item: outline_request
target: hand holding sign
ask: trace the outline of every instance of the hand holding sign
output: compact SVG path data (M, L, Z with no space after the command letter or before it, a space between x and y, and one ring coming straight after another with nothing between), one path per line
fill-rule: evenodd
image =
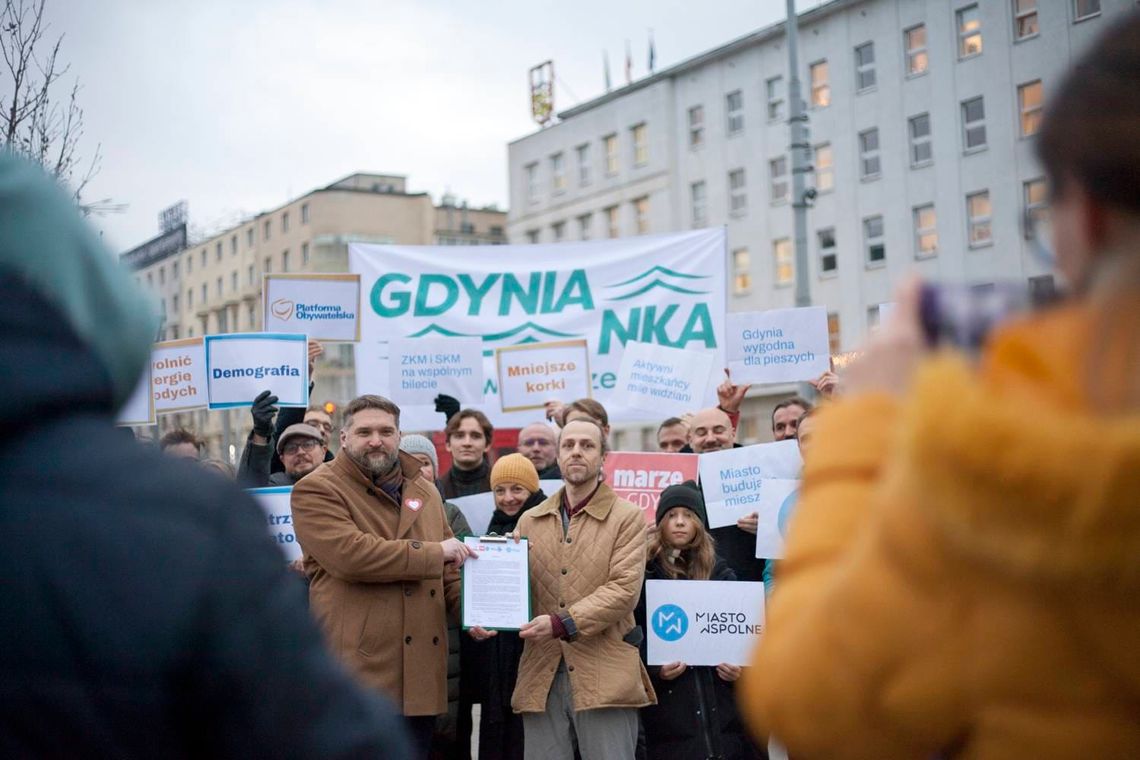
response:
M728 414L738 413L751 384L737 385L732 382L730 369L725 367L725 381L717 388L718 406Z

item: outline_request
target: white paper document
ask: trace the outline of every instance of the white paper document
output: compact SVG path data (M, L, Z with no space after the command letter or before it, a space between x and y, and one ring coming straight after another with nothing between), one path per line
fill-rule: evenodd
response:
M478 626L488 630L518 630L531 619L528 565L528 542L524 539L517 543L510 539L479 537L468 537L463 541L477 554L477 559L468 559L462 567L462 627L466 629Z

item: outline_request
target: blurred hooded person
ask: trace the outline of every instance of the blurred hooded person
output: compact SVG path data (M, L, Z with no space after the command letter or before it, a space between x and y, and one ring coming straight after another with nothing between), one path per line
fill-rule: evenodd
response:
M7 438L0 469L0 535L8 567L0 588L0 756L175 757L308 756L312 757L407 756L406 736L386 702L359 689L328 655L305 609L302 591L286 571L282 555L267 538L263 513L236 485L141 445L113 425L114 415L134 389L148 359L157 321L140 292L82 221L70 199L38 167L0 151L0 383L0 415ZM82 452L82 467L61 452Z

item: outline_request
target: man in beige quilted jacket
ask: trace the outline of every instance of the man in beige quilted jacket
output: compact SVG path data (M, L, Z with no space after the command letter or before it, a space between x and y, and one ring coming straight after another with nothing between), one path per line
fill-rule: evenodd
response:
M583 760L633 759L638 731L638 708L657 702L640 657L633 613L643 582L646 546L644 517L636 506L617 497L600 477L606 451L604 432L591 420L576 420L563 427L558 442L558 461L566 486L521 517L517 533L528 539L533 619L519 630L525 642L512 707L523 716L526 760L572 760L575 742Z

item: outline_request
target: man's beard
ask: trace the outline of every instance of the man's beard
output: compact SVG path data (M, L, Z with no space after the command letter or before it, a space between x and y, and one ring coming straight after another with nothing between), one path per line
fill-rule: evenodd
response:
M287 470L286 474L295 480L297 480L315 470L318 465L316 462L307 462L303 463L299 463L293 470Z
M398 455L397 451L387 452L381 449L370 453L366 450L358 453L346 449L349 457L363 470L374 479L389 474L398 462Z
M579 486L597 482L599 478L599 471L590 471L587 467L580 470L577 468L570 470L563 470L563 480L572 485Z

